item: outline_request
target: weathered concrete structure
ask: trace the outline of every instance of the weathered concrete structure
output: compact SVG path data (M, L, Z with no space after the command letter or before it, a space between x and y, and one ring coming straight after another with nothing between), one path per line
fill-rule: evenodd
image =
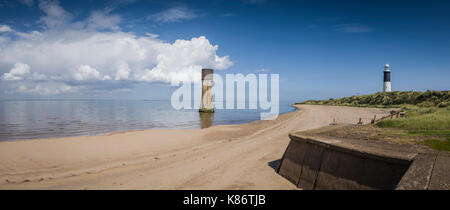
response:
M202 98L199 112L214 112L213 95L212 91L213 81L213 73L214 73L213 69L202 69Z
M386 142L338 138L320 135L309 131L289 134L291 140L279 164L277 172L300 188L305 189L338 189L342 190L351 189L419 189L423 190L430 189L450 189L450 164L444 161L450 161L450 153L443 153L420 146L390 143Z

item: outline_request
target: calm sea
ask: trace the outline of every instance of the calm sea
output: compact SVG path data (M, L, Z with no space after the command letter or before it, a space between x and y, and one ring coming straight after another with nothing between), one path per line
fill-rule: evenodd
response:
M195 110L174 110L169 101L131 100L28 100L20 101L12 100L10 101L0 101L0 141L60 137L94 135L119 131L163 128L176 129L197 129L209 127L214 125L233 124L240 124L255 121L260 119L260 110L217 110L212 114L202 114ZM295 110L287 103L280 103L280 113L289 112Z

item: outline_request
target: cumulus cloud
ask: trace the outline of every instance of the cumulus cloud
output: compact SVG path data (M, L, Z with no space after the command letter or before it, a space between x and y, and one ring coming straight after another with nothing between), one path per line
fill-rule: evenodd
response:
M31 73L30 69L31 69L29 65L27 64L20 63L16 63L12 69L7 73L4 73L2 77L4 81L18 81L23 80L42 81L47 79L47 77L46 76L37 72L35 72Z
M175 83L181 81L192 81L197 82L201 80L200 75L202 68L226 69L233 64L228 56L222 56L216 55L219 47L210 43L205 36L196 37L186 40L179 39L171 43L158 39L156 34L137 35L132 32L123 32L119 26L120 16L110 14L108 11L96 11L83 20L71 23L69 18L61 22L54 22L50 19L39 19L46 27L39 31L13 31L15 38L0 37L0 74L3 81L1 87L11 93L16 92L39 94L55 94L79 91L126 89L133 84L144 82L156 82ZM58 2L40 1L39 5L44 11L53 10L59 11L46 12L45 18L72 15L59 6ZM42 2L50 5L42 6Z
M115 80L119 80L128 79L130 74L131 70L126 62L122 62L118 65L118 69L115 75Z
M11 69L9 73L5 73L3 76L4 80L21 80L30 73L30 69L29 65L21 63L17 63L13 66L15 67Z
M1 26L0 24L0 33L3 32L12 32L13 31L10 27L10 26L2 24Z
M187 20L196 18L198 15L188 8L183 6L179 6L177 7L173 7L155 14L151 15L147 17L148 20L152 20L156 22L162 23L179 22L183 20Z
M117 80L130 79L136 81L154 82L193 81L198 81L202 67L211 67L217 69L225 69L232 65L228 56L219 57L216 53L218 46L210 43L204 36L193 38L189 40L177 40L173 43L169 43L149 37L140 37L131 33L119 32L108 32L74 31L69 29L64 31L48 32L27 36L17 41L10 40L0 52L0 67L23 62L32 67L37 72L61 80L100 80L104 78L113 78Z
M200 72L202 68L208 66L217 69L225 69L232 65L232 62L230 61L228 56L221 57L217 56L215 52L218 50L218 45L214 46L203 36L197 38L193 38L190 40L176 40L173 44L163 43L155 50L159 52L155 58L156 64L152 69L146 68L142 75L138 80L147 81L151 82L152 81L177 82L182 81L200 81Z
M79 67L74 74L74 79L77 80L97 80L101 78L100 75L100 74L97 70L93 68L88 65L80 65Z

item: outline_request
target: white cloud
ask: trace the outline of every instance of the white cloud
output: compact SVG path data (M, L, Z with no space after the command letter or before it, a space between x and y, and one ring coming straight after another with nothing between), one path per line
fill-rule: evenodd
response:
M0 24L0 32L12 32L13 31L10 27L10 26L2 24L1 26Z
M32 7L34 3L34 0L19 0L19 2L29 7Z
M206 37L202 36L186 40L177 40L172 43L157 39L157 35L149 33L139 36L131 32L123 32L119 26L120 17L106 12L99 11L80 21L71 23L66 21L60 24L49 21L41 21L49 27L39 31L23 32L15 31L16 38L12 39L6 38L0 40L0 75L3 75L4 83L0 88L7 89L11 92L24 92L38 94L56 94L68 92L60 88L65 86L71 87L69 91L87 91L108 88L111 92L114 88L125 89L133 84L143 82L163 82L170 83L180 81L200 81L200 73L202 68L226 69L233 64L228 56L217 56L218 46L212 45ZM25 85L26 89L19 90L19 85ZM45 17L54 16L52 12L48 12ZM54 87L59 91L46 91ZM13 70L22 68L27 70Z
M130 74L131 70L129 67L127 63L123 62L122 62L118 65L118 69L115 76L115 80L128 79Z
M27 64L20 63L16 63L12 69L7 73L3 73L3 80L10 81L28 80L37 81L42 81L47 80L47 76L36 72L31 73L30 66Z
M100 75L100 74L97 70L93 68L88 65L80 65L74 74L74 79L77 80L97 80L101 78Z
M173 7L155 14L151 15L147 17L148 20L152 20L156 22L162 23L179 22L183 20L187 20L196 18L198 15L194 13L195 12L190 9L182 6L177 6L179 7Z
M6 80L21 80L30 73L30 66L26 64L21 63L17 63L13 66L15 67L11 69L9 73L7 73L3 74L3 79Z
M186 40L177 40L173 43L168 43L148 37L139 37L131 33L119 32L106 32L76 31L68 29L63 31L53 32L41 32L40 35L28 36L16 41L10 40L4 43L5 47L0 52L0 68L4 68L13 63L23 62L32 67L34 71L44 75L48 78L58 78L58 80L69 80L74 79L78 81L87 80L99 80L106 76L117 80L128 79L136 81L158 82L187 81L197 81L202 67L225 69L232 65L228 56L219 57L216 53L218 46L212 44L203 36Z
M172 44L162 43L157 49L159 52L156 58L156 66L150 69L146 68L143 74L138 80L145 81L161 81L168 82L191 81L200 81L200 72L203 67L211 67L217 69L225 69L232 65L232 62L230 61L228 56L221 57L217 56L215 52L218 50L218 45L214 46L203 36L197 38L193 38L190 40L177 40Z
M72 15L61 7L58 0L40 0L39 3L39 8L47 15L40 18L40 22L41 22L47 25L47 27L52 28L62 26L72 19Z

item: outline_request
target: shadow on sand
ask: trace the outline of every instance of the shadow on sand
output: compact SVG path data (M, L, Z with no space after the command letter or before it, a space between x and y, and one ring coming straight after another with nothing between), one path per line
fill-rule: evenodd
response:
M275 170L277 170L278 166L281 161L281 159L278 159L270 162L268 162L268 166L274 169Z

